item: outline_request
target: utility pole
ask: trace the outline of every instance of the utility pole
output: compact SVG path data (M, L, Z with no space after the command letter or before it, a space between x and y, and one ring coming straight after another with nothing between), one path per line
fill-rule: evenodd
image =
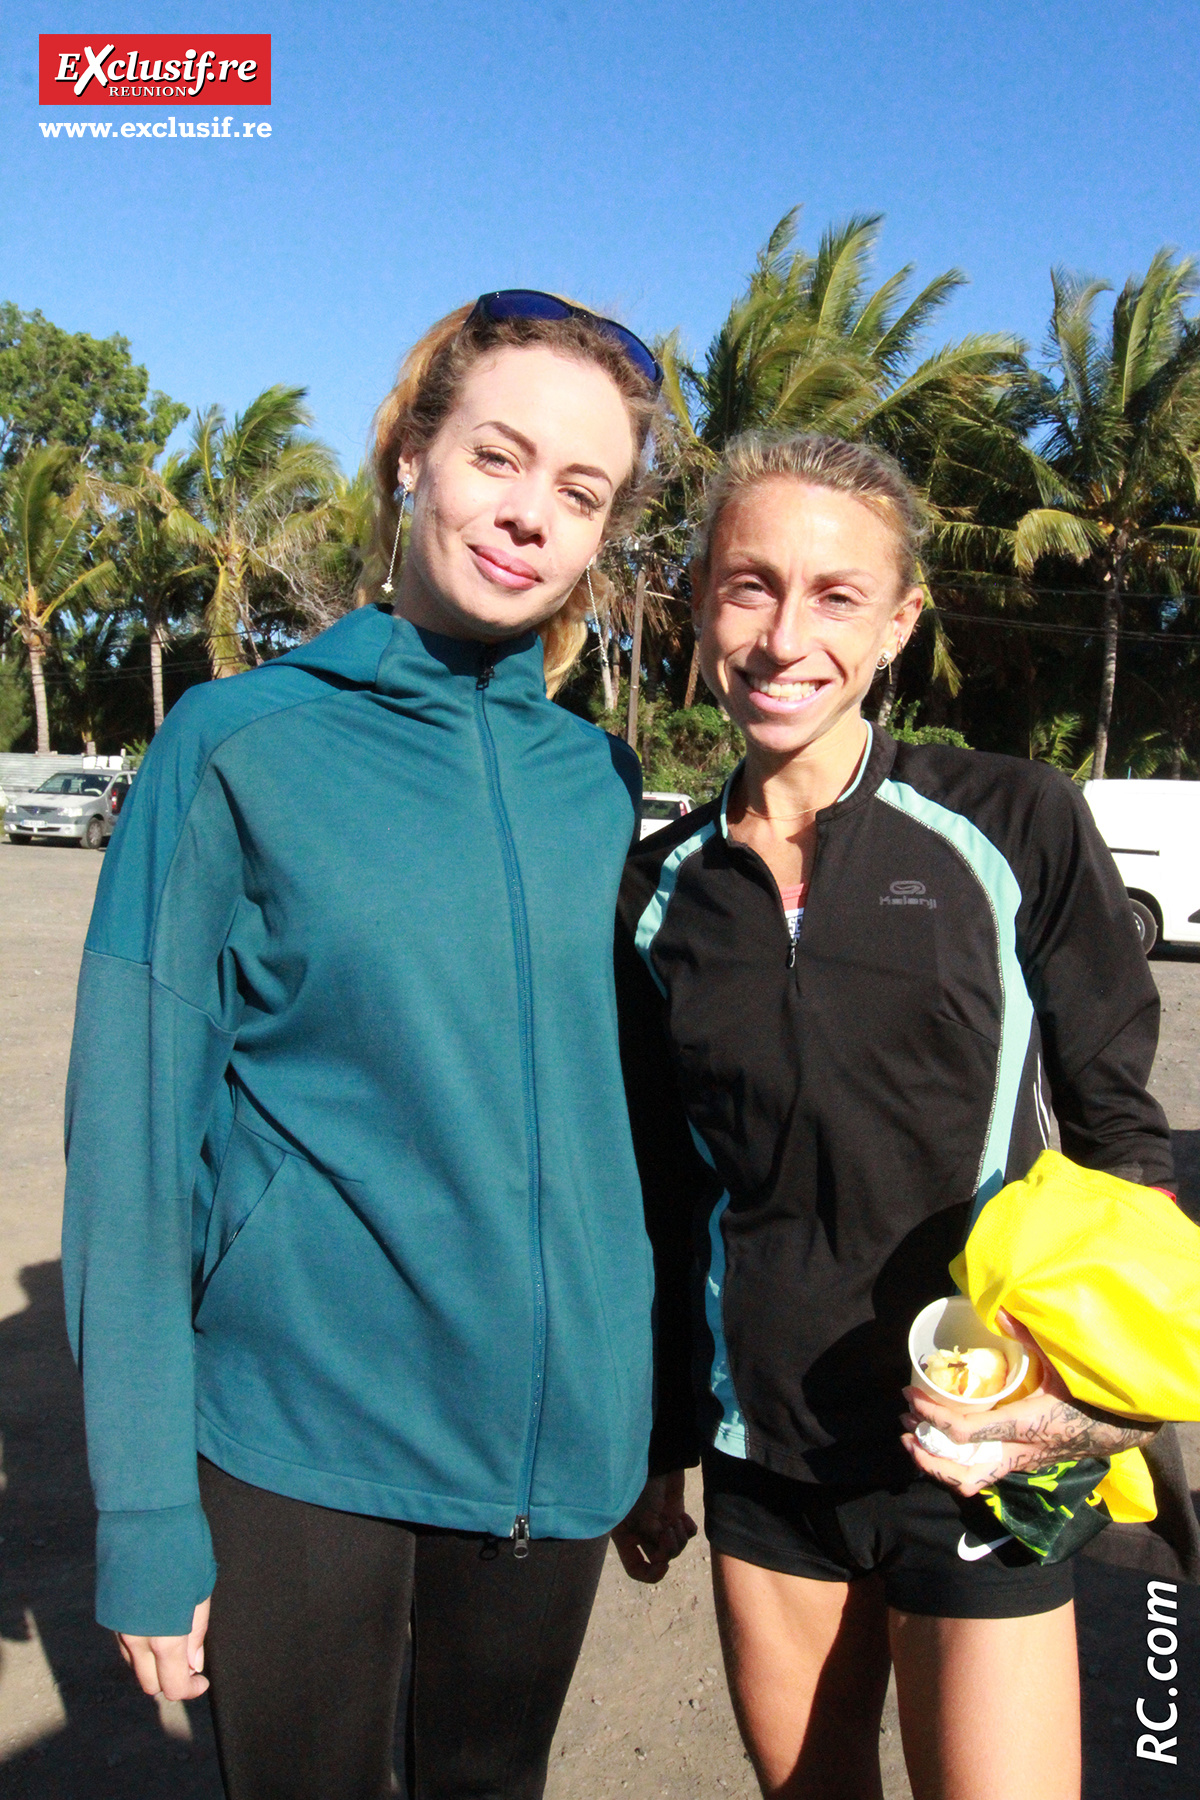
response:
M641 643L647 576L644 566L639 568L636 583L633 632L630 663L630 676L626 739L631 748L637 749L638 696L640 680Z

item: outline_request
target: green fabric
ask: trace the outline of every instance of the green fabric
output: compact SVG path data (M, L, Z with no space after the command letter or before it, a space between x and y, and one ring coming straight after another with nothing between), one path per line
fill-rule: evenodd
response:
M198 1499L181 1507L129 1512L108 1511L101 1514L97 1545L96 1614L100 1624L135 1635L186 1635L191 1629L195 1606L212 1593L217 1571L208 1524Z
M1005 1529L1048 1564L1066 1560L1108 1525L1110 1516L1103 1502L1092 1503L1090 1498L1109 1470L1108 1457L1062 1462L1035 1474L1015 1473L1005 1476L992 1487L982 1490L982 1497Z
M641 779L632 753L545 699L540 642L531 636L501 646L485 684L481 646L433 636L368 607L275 664L189 693L169 714L133 787L108 850L84 957L70 1076L64 1264L68 1320L85 1382L90 1466L100 1511L103 1622L124 1630L180 1631L207 1573L196 1519L198 1450L240 1479L322 1505L504 1536L527 1513L533 1535L598 1536L623 1516L643 1483L650 1420L652 1271L617 1053L611 928L623 858L635 828Z

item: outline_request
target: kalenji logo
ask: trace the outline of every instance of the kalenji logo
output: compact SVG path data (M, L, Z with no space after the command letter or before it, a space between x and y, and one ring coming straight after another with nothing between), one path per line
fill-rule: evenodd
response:
M181 35L97 35L87 42L78 36L46 35L39 36L39 103L43 105L271 105L271 34Z
M925 884L917 880L896 880L891 883L889 893L880 897L880 904L887 906L923 906L936 911L937 899L927 895Z

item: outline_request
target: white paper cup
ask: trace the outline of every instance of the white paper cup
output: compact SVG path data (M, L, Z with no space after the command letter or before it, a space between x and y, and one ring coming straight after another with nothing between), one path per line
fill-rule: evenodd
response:
M1025 1381L1029 1366L1029 1358L1023 1346L1016 1341L986 1328L965 1296L957 1295L933 1301L919 1313L910 1328L909 1347L913 1385L948 1409L985 1412L1013 1396ZM962 1350L987 1347L1003 1350L1009 1366L1009 1379L999 1392L985 1397L971 1399L949 1394L927 1378L921 1367L922 1360L935 1350L951 1350L956 1347Z

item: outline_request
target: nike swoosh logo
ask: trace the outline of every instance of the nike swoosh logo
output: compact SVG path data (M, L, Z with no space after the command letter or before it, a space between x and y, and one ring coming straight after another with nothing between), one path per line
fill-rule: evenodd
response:
M962 1560L969 1561L979 1560L996 1548L1012 1539L1013 1534L1007 1534L989 1542L981 1544L969 1545L965 1533L960 1536L957 1548L957 1554Z

